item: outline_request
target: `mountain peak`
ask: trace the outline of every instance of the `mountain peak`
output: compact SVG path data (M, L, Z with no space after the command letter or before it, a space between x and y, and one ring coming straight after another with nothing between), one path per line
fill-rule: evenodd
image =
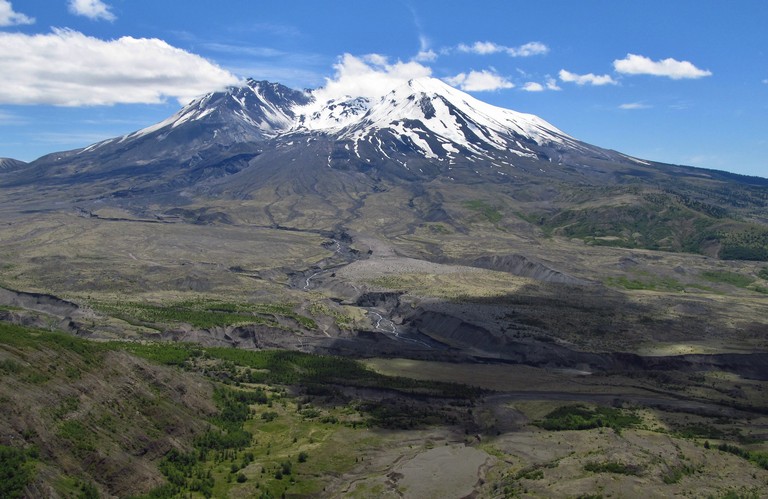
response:
M488 175L497 180L512 179L522 168L538 176L547 174L540 161L581 169L586 157L630 162L626 157L575 140L541 118L487 104L435 78L425 77L405 81L378 99L359 95L332 95L326 91L300 91L269 81L248 79L243 85L208 94L192 102L164 121L130 134L101 142L70 154L72 166L81 172L117 170L151 172L147 165L157 165L173 176L172 168L178 168L185 182L194 182L197 174L203 177L228 175L245 168L259 155L264 161L271 154L300 155L303 161L338 169L367 171L375 167L378 174L406 178L432 178L440 176L470 180ZM297 140L306 145L301 149L287 151ZM186 168L195 168L195 175L184 173ZM277 163L286 166L282 155Z

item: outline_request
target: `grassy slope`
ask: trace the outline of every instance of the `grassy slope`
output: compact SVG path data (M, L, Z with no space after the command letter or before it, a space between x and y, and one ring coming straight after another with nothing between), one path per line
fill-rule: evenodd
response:
M546 495L575 491L632 494L639 476L652 493L668 495L692 489L718 497L730 490L763 493L765 447L748 434L732 431L736 423L747 429L763 421L731 421L652 410L618 411L593 407L555 410L568 402L518 402L514 409L477 400L478 390L436 380L427 362L424 381L377 374L350 360L278 351L253 352L179 344L94 343L64 335L0 324L0 402L5 415L0 446L1 473L10 473L7 487L26 483L27 495L46 495L49 486L63 497L84 497L102 492L122 496L149 492L148 497L255 497L348 495L363 497L371 493L428 491L434 478L419 477L420 459L440 454L435 448L436 437L455 450L470 444L487 455L484 485L477 485L481 496L522 494L527 490ZM543 432L530 424L546 425L559 417L552 430ZM447 460L445 473L462 462ZM474 380L471 368L464 381ZM737 475L742 489L733 486Z
M34 450L36 471L31 490L43 491L49 486L67 496L79 482L114 495L125 496L164 482L154 463L170 450L191 448L193 435L203 430L206 418L216 410L211 400L211 385L196 376L190 376L157 366L120 351L107 349L102 345L64 335L39 332L0 323L0 362L4 377L0 387L3 444Z
M329 384L389 390L418 401L427 395L468 400L477 392L455 384L418 381L379 375L353 361L288 352L248 352L230 349L202 349L193 345L95 343L62 334L38 331L0 323L0 408L5 415L2 425L3 472L25 486L30 495L50 487L65 496L91 490L122 496L150 492L153 497L169 497L189 491L220 496L233 487L248 495L265 490L278 497L287 487L302 493L315 493L323 487L315 475L340 472L351 466L349 450L330 443L351 428L412 426L451 420L452 407L412 410L397 403L383 405L345 397ZM288 396L285 385L304 387L305 395L299 399ZM24 464L16 474L7 468L20 461ZM364 439L360 434L349 434L349 440ZM169 366L184 366L185 372Z

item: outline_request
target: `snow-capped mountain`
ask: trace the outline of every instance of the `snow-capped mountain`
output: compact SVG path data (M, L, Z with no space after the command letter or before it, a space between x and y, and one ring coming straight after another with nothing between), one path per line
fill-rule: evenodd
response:
M163 149L133 160L140 164L148 158L161 159L165 154L179 162L192 161L207 147L225 148L266 143L278 139L300 140L303 135L338 144L323 161L326 166L361 161L364 165L389 161L409 171L408 162L432 161L453 164L462 159L497 161L497 167L511 166L514 160L524 158L560 162L563 153L576 153L605 158L614 156L601 149L581 143L540 118L487 104L434 78L423 78L408 81L377 100L352 96L320 102L311 91L296 91L275 83L250 80L243 86L207 95L194 101L166 120L141 130L85 148L76 155L100 154L117 149L122 150L121 162L143 149Z
M467 152L480 152L479 145L499 150L520 148L528 154L533 153L520 143L532 141L539 145L563 144L568 143L578 148L578 143L556 128L538 117L488 105L434 78L423 78L410 81L393 90L369 108L367 113L340 131L340 137L357 141L363 140L382 130L394 132L420 150L427 157L439 157L460 147ZM426 141L431 136L436 137L443 147L433 150Z
M244 86L207 95L194 101L164 121L133 133L93 145L82 152L153 136L156 141L164 141L173 136L185 135L182 131L193 125L196 132L221 145L250 141L261 141L288 134L312 133L333 136L338 140L353 142L358 148L361 141L374 141L377 134L387 132L428 159L447 158L460 152L481 154L483 150L512 151L521 157L533 157L537 154L528 145L569 147L587 150L582 144L538 117L489 105L434 78L419 78L403 84L378 100L352 96L321 102L310 92L295 91L279 84L250 80Z
M25 166L12 168L4 181L9 185L74 185L80 183L99 184L98 195L134 196L138 193L200 193L248 197L275 177L284 183L308 176L323 182L320 171L354 172L365 175L371 182L442 179L462 183L492 182L559 181L583 184L612 183L647 169L659 171L653 164L581 142L538 117L489 105L434 78L419 78L404 83L377 99L351 95L327 99L322 91L298 91L273 82L249 80L242 86L208 94L190 103L168 119L138 131L75 150L47 155Z

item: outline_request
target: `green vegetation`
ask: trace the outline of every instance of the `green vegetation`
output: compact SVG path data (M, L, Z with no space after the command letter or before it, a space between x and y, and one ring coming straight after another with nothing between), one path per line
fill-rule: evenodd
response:
M594 462L587 463L584 467L585 471L589 471L595 473L608 473L628 475L639 476L642 472L642 468L636 465L631 465L616 461L607 461L602 463Z
M735 231L719 233L718 238L722 246L719 253L720 258L726 260L751 260L764 261L768 260L768 231L763 227L754 226L741 231Z
M95 450L95 445L93 436L83 423L77 420L66 420L59 426L58 436L67 441L72 450L73 454L78 457L82 458L87 454Z
M674 484L679 482L684 476L688 476L693 474L696 472L696 468L692 466L685 464L675 466L668 469L662 476L662 481L666 484Z
M610 277L606 279L606 284L632 290L676 291L675 292L683 291L687 286L671 277L664 277L650 276L644 279L630 279L621 275L620 277Z
M738 456L749 461L762 468L768 470L768 452L750 451L728 443L721 443L717 448L718 450Z
M764 267L758 271L758 277L762 278L760 279L768 280L768 267Z
M432 233L436 234L445 235L453 233L444 225L439 223L431 223L425 225Z
M578 404L569 406L562 406L547 414L542 421L535 422L539 426L549 431L582 430L605 427L619 431L625 428L631 428L640 424L641 420L637 414L631 411L616 408L602 407L589 408L583 405Z
M699 438L704 438L719 439L727 435L724 431L708 424L689 424L675 430L675 434L680 437L692 439Z
M24 497L23 490L31 482L34 477L36 453L34 449L26 450L0 445L0 497L5 498L19 498Z
M96 302L93 307L130 322L146 325L178 323L184 323L203 329L221 326L256 324L274 327L282 327L278 318L292 319L305 329L316 329L317 325L314 320L294 312L294 305L286 304L262 303L258 304L238 303L199 299L179 302L167 305L134 302L118 303Z
M753 279L747 276L737 273L729 271L706 271L701 273L701 277L711 282L727 284L741 288L745 288L753 283Z
M203 348L196 344L172 343L161 343L145 344L114 342L109 344L111 348L125 349L139 356L167 365L194 365L196 360L214 359L226 362L219 368L227 371L226 377L234 382L257 383L300 384L311 389L334 383L347 386L384 388L394 390L402 393L471 399L480 394L480 390L453 383L414 380L409 378L385 376L367 368L363 364L348 358L326 356L279 350L254 351L220 347Z
M308 309L309 313L314 316L331 316L339 329L352 329L354 321L352 317L336 310L334 310L327 306L317 303L313 303ZM315 329L314 327L309 329Z
M152 498L168 498L182 496L187 492L197 492L208 498L212 497L215 483L210 469L206 469L204 462L199 459L197 453L181 453L173 448L160 463L159 468L169 483L152 491L145 497Z
M711 193L700 193L695 196L671 191L639 194L622 188L610 193L600 192L600 196L612 195L617 197L618 203L581 208L575 207L558 212L538 222L546 233L559 233L565 236L581 239L593 245L700 253L714 242L720 244L719 257L726 260L738 259L768 261L768 230L760 226L752 226L742 223L724 229L724 221L730 217L728 210L721 206L701 201L704 197L711 198ZM728 206L735 201L725 197L717 200ZM631 192L633 199L624 199Z
M493 206L482 200L470 200L464 202L464 207L477 212L483 216L488 222L495 224L501 221L503 217L498 208Z
M48 348L56 350L73 352L82 358L84 364L97 365L101 363L105 349L100 344L62 333L40 331L16 325L0 322L0 343L20 348L26 348L39 349Z
M601 206L580 209L576 208L564 210L543 221L543 227L546 231L560 233L568 237L582 239L594 245L701 253L702 245L711 235L710 228L715 221L710 215L691 209L678 199L666 194L645 194L640 203ZM693 230L680 231L679 227L692 227Z

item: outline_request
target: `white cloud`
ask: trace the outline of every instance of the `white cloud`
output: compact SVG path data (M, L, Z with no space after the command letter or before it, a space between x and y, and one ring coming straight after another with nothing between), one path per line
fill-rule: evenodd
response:
M462 43L458 47L459 52L473 53L481 55L485 55L500 52L503 50L503 47L492 42L479 42L479 41L470 46Z
M527 57L537 55L541 55L545 54L550 50L547 46L542 43L538 42L530 42L525 44L518 47L509 47L506 51L508 55L515 57Z
M182 103L209 91L238 83L238 77L199 56L174 47L159 39L123 37L116 40L104 41L72 30L56 29L50 34L27 35L19 33L0 33L0 57L4 74L0 81L0 104L48 104L64 106L105 105L120 103L157 103L174 96Z
M414 58L415 61L422 62L431 62L437 59L438 55L435 51L430 49L428 50L420 50Z
M386 67L388 64L388 59L386 56L379 54L373 53L362 56L363 61L368 63L373 66L382 67Z
M419 51L413 59L414 61L423 62L431 62L437 59L438 55L435 51L430 48L431 43L428 37L424 35L419 35L419 42L420 46Z
M540 42L530 42L517 47L511 47L498 44L488 41L482 42L478 41L471 45L461 44L456 48L461 52L470 53L481 55L488 55L503 52L512 57L527 57L537 55L545 54L550 50L547 46Z
M548 76L547 77L544 83L535 82L531 81L525 83L521 88L523 91L534 92L542 92L546 90L557 91L562 89L557 85L557 81L553 78Z
M109 10L109 6L105 4L102 0L69 0L69 8L70 12L76 15L84 16L94 20L103 19L109 21L114 21L116 18L114 14Z
M648 105L643 103L637 102L633 103L625 103L620 105L619 108L625 110L629 110L646 109L652 107Z
M558 91L561 90L561 89L562 88L557 85L557 80L554 78L548 76L546 80L546 86L548 90Z
M35 19L20 13L14 11L11 2L8 0L0 0L0 27L19 25L34 24Z
M574 83L578 85L587 85L600 86L610 84L618 84L610 75L596 75L592 73L581 75L570 72L562 68L559 73L559 77L562 82Z
M614 68L618 73L637 75L643 74L657 76L664 76L673 79L694 79L712 75L711 71L699 69L690 62L686 61L680 61L670 58L658 61L653 61L649 58L640 55L632 54L627 54L627 58L613 61Z
M324 86L314 92L317 102L326 102L332 99L340 99L350 96L361 96L374 100L383 96L398 86L414 78L431 76L431 69L415 61L390 63L386 57L378 54L371 54L361 57L357 57L350 54L344 54L334 66L335 72L334 78L327 78Z
M502 89L514 88L514 84L505 78L491 71L486 70L478 71L473 70L468 73L460 73L453 77L445 78L446 83L459 88L465 91L492 91Z
M523 85L522 90L530 92L541 92L545 90L545 86L540 83L536 82L528 82Z

